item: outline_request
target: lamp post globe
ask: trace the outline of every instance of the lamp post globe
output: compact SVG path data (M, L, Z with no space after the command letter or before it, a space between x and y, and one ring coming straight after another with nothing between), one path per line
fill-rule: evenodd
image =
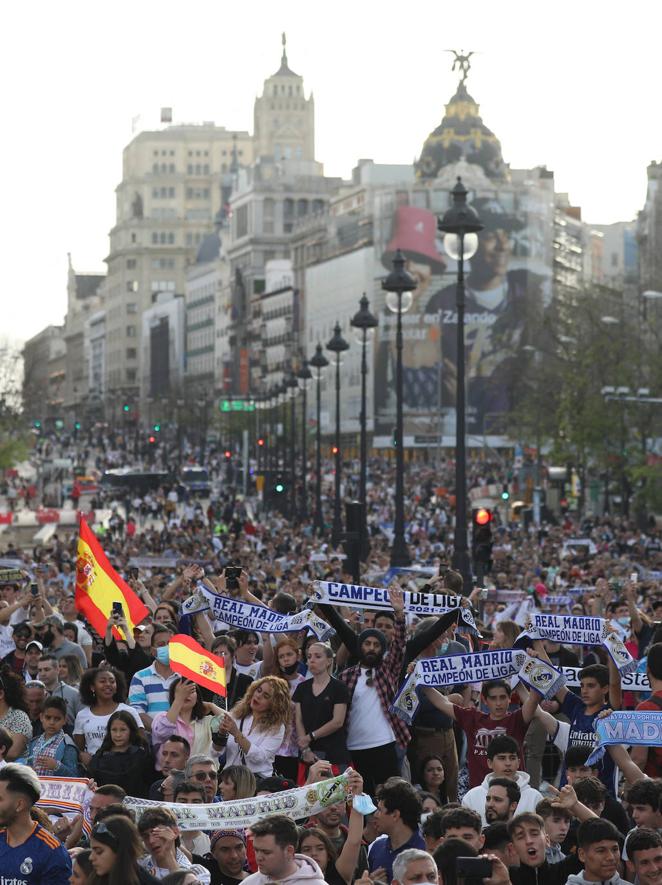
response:
M326 349L333 353L335 358L335 394L336 404L334 470L334 506L332 532L332 547L337 547L340 543L342 531L340 497L341 473L340 438L341 424L340 401L340 376L341 354L349 348L349 343L343 338L339 322L336 322L333 336L326 345Z
M393 269L382 283L382 289L386 291L386 299L387 307L397 314L396 339L396 425L395 429L396 467L394 530L390 559L391 566L407 566L412 563L405 539L404 494L403 374L402 359L403 342L402 327L402 314L410 308L413 300L412 292L417 288L417 280L405 268L405 259L400 249L397 249L393 259Z
M367 473L367 414L366 410L367 394L367 347L369 335L378 324L378 319L369 311L369 300L364 292L359 303L359 311L351 318L350 325L357 331L357 338L361 346L361 399L360 422L360 472L359 499L361 507L360 534L360 558L365 561L368 554L367 509L366 495Z
M474 254L478 246L477 235L484 227L476 211L467 202L468 192L460 177L451 192L453 203L438 223L438 229L447 235L444 239L450 254L457 262L456 304L457 308L457 360L455 490L456 499L455 524L452 565L463 576L463 594L469 595L473 584L471 563L469 554L467 530L466 447L466 413L465 350L464 339L465 303L464 260Z
M322 345L318 343L309 364L313 368L316 385L316 466L315 473L316 477L315 492L315 498L314 529L318 536L322 535L324 528L321 493L321 380L323 371L330 364L323 352Z

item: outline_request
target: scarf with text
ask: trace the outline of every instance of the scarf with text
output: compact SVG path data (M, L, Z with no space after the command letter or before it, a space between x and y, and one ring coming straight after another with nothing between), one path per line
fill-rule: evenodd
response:
M313 602L340 607L346 607L379 611L392 611L388 590L357 584L323 581L315 581L313 585L315 594ZM403 591L405 613L426 616L443 614L453 609L460 609L458 629L480 637L471 609L463 604L464 597L425 591L414 592Z
M147 810L164 805L176 815L178 828L183 831L248 828L263 817L274 814L284 814L295 820L306 818L323 810L334 804L347 801L349 796L347 771L336 777L274 794L208 804L167 803L131 797L126 797L122 803L134 811L137 821Z
M181 614L189 616L210 610L217 622L216 629L222 629L224 625L260 633L286 633L309 629L319 640L323 641L334 635L335 631L324 621L307 608L293 615L283 615L263 605L259 605L214 593L202 585L198 585L195 594L184 601Z
M662 746L662 711L634 711L630 712L615 712L604 718L595 720L594 727L596 734L596 746L585 764L591 768L604 757L606 746L619 745L658 747Z
M522 647L529 640L546 639L556 642L575 645L590 646L602 645L606 648L615 665L622 676L636 671L637 665L618 635L610 630L605 619L589 616L557 615L532 612L524 626L524 631L516 638L515 647Z
M36 804L45 811L57 814L83 814L83 830L89 835L92 828L92 823L89 811L89 804L93 793L88 786L88 780L84 778L77 779L40 776L41 794Z
M407 679L401 686L390 707L391 712L411 725L416 715L420 702L416 690L420 685L436 688L508 678L517 674L529 657L524 650L510 649L420 659Z

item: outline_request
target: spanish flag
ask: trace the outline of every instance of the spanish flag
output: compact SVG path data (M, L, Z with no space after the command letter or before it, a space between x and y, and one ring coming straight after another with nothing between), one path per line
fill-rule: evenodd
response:
M103 638L112 609L113 602L121 602L125 619L130 630L150 614L147 608L135 593L117 573L110 564L93 532L85 520L80 521L76 569L76 579L75 600L76 608L84 614L96 632Z
M212 654L191 637L185 634L177 634L170 640L169 647L170 666L173 671L207 689L222 696L226 696L226 680L223 659Z

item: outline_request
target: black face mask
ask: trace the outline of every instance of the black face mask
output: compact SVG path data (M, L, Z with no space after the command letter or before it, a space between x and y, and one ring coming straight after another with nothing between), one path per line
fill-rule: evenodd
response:
M286 666L281 666L281 670L287 675L292 675L297 672L298 668L298 663L296 663Z
M49 630L42 634L41 639L45 646L50 646L52 643L54 638L54 634L52 630Z

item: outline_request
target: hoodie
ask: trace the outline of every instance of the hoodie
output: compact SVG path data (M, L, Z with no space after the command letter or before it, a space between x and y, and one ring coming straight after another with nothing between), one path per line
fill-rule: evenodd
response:
M544 799L540 792L530 786L530 776L527 772L517 771L516 776L516 782L520 790L521 798L515 811L515 815L525 812L535 812L537 803ZM485 803L490 782L496 775L492 773L487 775L481 784L473 788L466 793L462 801L463 805L477 812L481 815L483 826L487 826L485 815Z
M298 854L294 854L294 862L297 868L295 872L285 878L274 879L259 872L254 873L243 880L242 885L266 885L277 882L281 885L296 885L296 883L303 882L307 885L326 885L322 870L314 860L304 855Z
M568 877L566 885L598 885L595 880L589 880L585 878L585 870L580 873L571 875ZM631 885L627 881L621 878L617 871L617 873L605 882L600 883L600 885Z

